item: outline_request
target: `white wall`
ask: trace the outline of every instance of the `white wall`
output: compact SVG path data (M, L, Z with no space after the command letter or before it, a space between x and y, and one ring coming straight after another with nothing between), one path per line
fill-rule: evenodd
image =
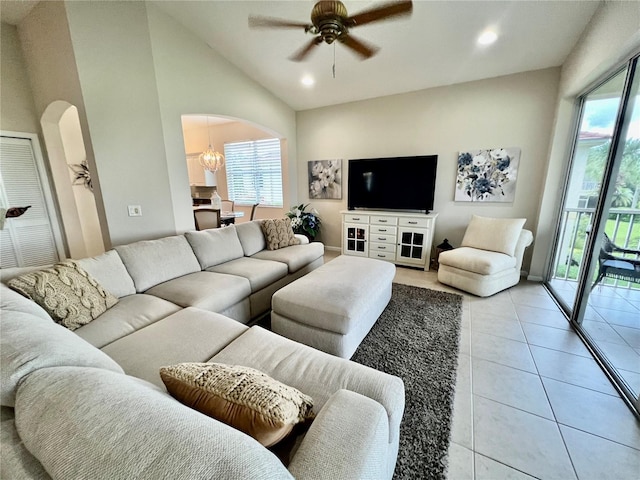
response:
M32 94L29 82L24 80L28 77L16 26L2 23L0 27L0 58L1 62L0 75L0 130L34 133L40 132Z
M542 280L546 275L562 197L562 191L571 154L570 150L574 129L577 96L608 72L612 74L614 68L640 50L640 5L637 1L604 2L595 13L579 41L563 65L555 115L554 127L550 150L548 167L545 173L545 188L540 200L540 210L536 240L533 247L532 265L530 271L530 279Z
M295 158L295 113L285 104L245 75L179 24L152 5L141 2L51 2L40 2L21 24L19 30L34 92L37 113L41 113L52 100L62 99L78 107L88 159L96 180L96 200L102 215L106 246L177 233L194 228L181 122L181 114L215 114L242 119L271 130L288 139L288 156ZM128 217L127 205L142 205L143 217ZM286 198L296 197L295 185L291 179L285 187ZM288 178L295 179L296 164L292 161Z
M82 92L77 72L64 3L56 1L39 2L19 25L18 31L28 75L21 79L23 83L31 85L36 117L40 120L47 108L55 102L61 100L73 105L77 108L89 166L92 172L96 172L90 132L88 127ZM74 201L69 201L69 191L56 191L61 217L65 227L65 236L70 248L76 241L73 237L77 232L78 227L72 225L77 222L78 215ZM108 248L110 244L109 229L103 204L99 178L95 175L94 192L104 244ZM49 165L54 170L57 165Z
M298 190L301 201L308 201L306 161L343 158L343 200L312 200L312 204L320 213L323 223L321 240L331 247L341 246L341 227L339 211L346 208L347 159L355 158L438 154L438 167L434 209L439 215L436 224L435 245L447 237L455 246L459 244L472 214L501 217L527 217L526 227L535 231L538 201L543 189L543 173L545 169L559 79L559 67L519 74L323 108L298 112ZM457 158L460 151L498 147L521 147L521 156L514 203L481 203L453 202L457 168Z
M296 121L295 112L283 102L248 77L216 52L155 6L148 5L147 10L167 158L172 197L176 214L176 230L182 231L194 228L187 169L184 160L185 147L182 135L181 114L205 114L240 119L261 128L273 132L274 136L287 139L288 152L283 152L284 158L296 158ZM284 178L285 206L297 196L296 183L296 162L288 162Z

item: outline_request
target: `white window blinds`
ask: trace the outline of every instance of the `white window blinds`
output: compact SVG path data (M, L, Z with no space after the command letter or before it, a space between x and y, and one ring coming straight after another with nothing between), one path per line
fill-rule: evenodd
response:
M231 143L225 144L225 167L229 199L241 205L252 205L258 203L262 205L283 207L282 178L280 139L274 138L262 140Z

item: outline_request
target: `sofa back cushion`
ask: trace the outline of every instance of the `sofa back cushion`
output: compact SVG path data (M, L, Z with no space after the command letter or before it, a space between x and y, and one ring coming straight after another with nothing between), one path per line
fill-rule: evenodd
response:
M186 232L185 236L192 248L203 270L244 256L244 252L234 225L223 228L211 229L199 231Z
M260 251L264 250L266 247L266 241L261 226L261 220L255 220L249 222L238 224L236 228L245 256L251 256Z
M526 219L522 218L492 218L473 215L471 220L466 230L461 245L463 247L469 247L503 253L514 257L515 248Z
M120 366L103 352L97 349L66 328L53 322L25 312L3 310L0 320L0 362L2 366L0 373L0 400L3 406L14 406L17 387L24 379L35 371L48 367L71 366L81 366L109 370L119 373L124 373Z
M3 315L10 311L15 311L30 314L47 322L52 322L53 320L45 310L41 306L5 285L0 283L0 309Z
M132 377L93 369L66 367L39 371L29 377L19 388L16 404L16 428L26 447L40 461L52 478L103 478L152 479L159 478L210 479L219 478L288 479L293 478L275 456L250 437L184 406L146 382Z
M121 259L115 250L109 250L103 254L75 261L104 288L115 296L119 298L136 293L135 286L133 280L127 271Z
M189 243L183 235L179 235L153 240L141 241L130 244L115 247L129 274L133 280L138 293L143 292L156 285L190 273L201 271L200 265Z

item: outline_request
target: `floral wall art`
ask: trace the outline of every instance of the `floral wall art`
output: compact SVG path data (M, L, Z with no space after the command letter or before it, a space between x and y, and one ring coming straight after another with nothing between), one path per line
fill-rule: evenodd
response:
M469 151L460 153L458 157L457 174L455 196L454 201L485 202L513 202L515 197L515 189L520 156L520 148L512 147Z
M324 160L308 161L309 199L342 199L341 166L342 161L339 159L335 160Z

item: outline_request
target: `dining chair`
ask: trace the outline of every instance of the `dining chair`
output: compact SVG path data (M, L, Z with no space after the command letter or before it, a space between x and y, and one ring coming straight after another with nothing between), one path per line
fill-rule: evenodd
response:
M233 200L223 199L221 201L222 208L220 209L225 212L233 212L234 210L235 203Z
M194 210L194 217L196 230L203 230L208 229L217 228L221 227L221 213L220 209L201 208Z
M256 210L259 205L258 203L257 203L253 205L251 211L250 220L255 220Z

